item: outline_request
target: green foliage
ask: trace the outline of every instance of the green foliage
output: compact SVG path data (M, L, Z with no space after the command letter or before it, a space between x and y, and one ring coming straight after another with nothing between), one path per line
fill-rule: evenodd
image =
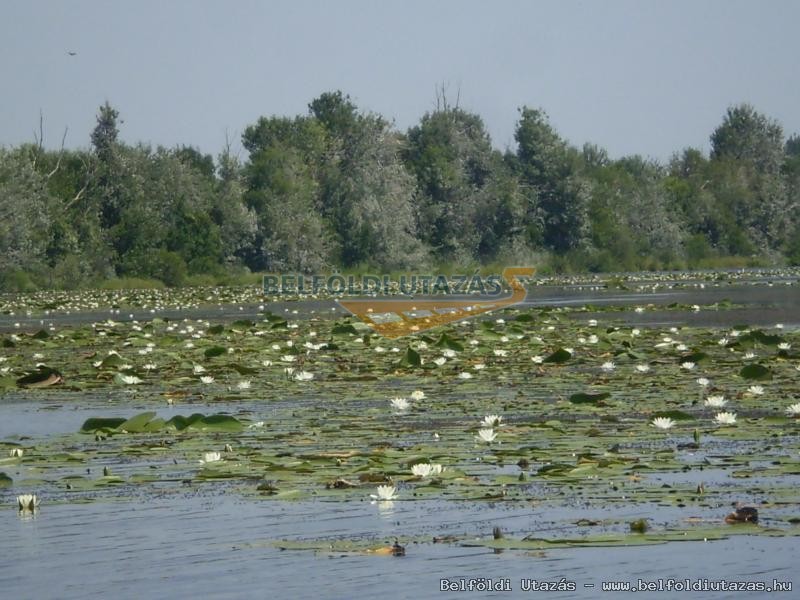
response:
M99 108L89 149L50 151L31 144L0 150L0 291L22 291L45 287L74 288L105 281L107 286L183 285L188 282L210 285L245 280L251 272L351 269L400 273L437 264L446 272L484 265L535 264L541 273L800 263L800 139L796 134L784 142L781 125L747 105L731 106L711 136L711 154L687 147L664 165L635 156L611 159L603 149L588 143L579 150L560 137L543 110L522 107L515 131L515 146L503 154L494 149L481 117L438 97L437 108L402 134L382 116L360 110L348 94L325 92L309 103L307 113L293 117L265 116L246 128L241 141L248 155L241 163L227 145L216 159L186 144L169 149L120 142L120 113L107 102Z

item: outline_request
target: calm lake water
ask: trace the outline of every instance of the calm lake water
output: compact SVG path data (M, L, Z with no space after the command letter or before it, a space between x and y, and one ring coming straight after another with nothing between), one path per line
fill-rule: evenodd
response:
M491 508L469 503L446 507L434 502L395 503L392 514L384 514L369 503L314 503L248 502L229 495L198 492L172 497L150 498L128 502L46 506L34 519L22 520L10 508L0 514L4 553L0 581L4 598L309 598L462 598L466 592L440 592L441 579L478 578L509 579L514 593L466 594L475 597L523 597L522 579L556 582L563 578L576 584L576 592L546 593L549 598L616 596L601 590L602 582L668 579L791 582L797 590L797 541L792 538L737 537L715 542L688 542L646 547L562 549L540 554L513 552L495 554L488 550L430 543L409 546L405 558L278 550L266 544L269 539L338 536L391 536L430 528L440 532L489 531L493 523L523 524L535 531L537 521L547 518L528 507ZM764 597L768 594L703 593L689 593L690 598ZM655 592L644 597L679 597L677 593ZM780 594L776 597L796 598L796 592Z

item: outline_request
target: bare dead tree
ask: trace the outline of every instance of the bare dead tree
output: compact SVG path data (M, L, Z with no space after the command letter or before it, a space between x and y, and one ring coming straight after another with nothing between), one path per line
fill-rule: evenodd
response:
M59 152L56 164L52 171L47 174L46 179L47 181L51 178L56 174L60 167L61 162L63 157L65 142L68 132L68 127L66 127L63 135Z
M35 129L33 133L34 138L35 148L33 163L34 170L35 169L37 160L41 154L43 147L43 140L44 136L43 131L43 113L40 108L39 121L39 128L38 135Z

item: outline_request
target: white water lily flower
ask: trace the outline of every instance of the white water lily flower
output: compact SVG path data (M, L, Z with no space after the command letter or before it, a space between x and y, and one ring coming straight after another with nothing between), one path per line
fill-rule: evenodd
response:
M598 323L597 320L593 319L589 319L587 323L589 327L596 327Z
M483 428L478 431L477 439L484 442L490 443L495 440L497 435L492 428Z
M764 394L764 390L763 386L758 385L754 385L749 387L747 391L752 395L762 395Z
M444 357L438 357L432 361L438 366L443 366L447 361L448 360Z
M636 313L642 313L644 312L644 308L640 306L638 306L634 309Z
M282 357L281 355L281 360L285 362L294 362L297 356L293 355L283 355Z
M666 430L672 428L676 423L673 419L666 417L655 417L650 424L654 427L658 429Z
M386 352L386 348L380 346L376 346L373 350L377 353L384 353Z
M185 343L184 347L188 349L191 349L195 347L194 343L190 341L189 341Z
M157 365L153 363L148 363L142 366L147 371L151 371L157 368Z
M634 328L631 332L631 335L635 337L635 336L639 336L641 333L641 332L638 328Z
M495 414L485 415L481 423L482 426L489 428L501 426L503 417Z
M778 347L779 350L788 350L792 347L790 343L782 342L783 343L779 343L777 347Z
M721 346L725 346L729 343L729 339L726 337L724 337L717 341L717 343Z
M478 363L476 364L475 364L471 367L475 370L478 371L482 370L486 368L486 365L483 363Z
M699 305L696 304L692 306L692 310L695 312L699 312L701 309Z
M9 452L9 456L13 458L20 458L24 455L24 450L21 448L12 448Z
M269 367L273 365L273 363L272 361L267 359L268 360L264 360L261 362L262 366L267 367Z
M508 356L508 351L503 349L497 349L493 350L494 355L500 357L504 357Z
M423 400L426 396L423 390L414 390L410 395L411 399L417 401Z
M237 389L243 390L252 388L251 387L251 381L249 380L243 380L239 382L236 384Z
M407 399L400 397L396 397L389 400L392 407L396 410L402 411L406 410L410 408L411 404Z
M697 382L700 386L704 387L708 387L710 384L710 380L704 377L697 378Z
M206 464L221 461L222 457L220 452L205 452L203 458L199 462L202 464Z
M387 501L395 499L397 495L395 486L387 485L379 485L376 490L377 494L372 494L369 496L375 500L383 501Z
M193 373L196 374L200 374L205 372L206 370L203 366L195 364L193 367Z
M688 350L688 347L684 344L681 343L676 346L676 350L682 352Z
M588 340L587 340L589 344L594 344L598 343L599 339L597 335L596 335L593 334L589 336Z
M645 364L639 364L635 366L635 370L640 373L646 373L650 371L650 366Z
M425 478L430 476L433 472L432 464L427 463L418 463L411 467L412 474L417 477Z
M461 379L470 379L474 376L469 372L462 372L457 376Z
M720 425L732 425L736 423L736 414L728 412L721 412L716 414L715 418L715 422Z
M535 364L542 364L544 359L545 358L539 355L535 355L531 357L531 361Z
M140 383L144 380L134 375L128 375L120 374L120 380L124 383L130 385L135 385Z
M800 416L800 403L796 403L787 407L786 412L787 415L792 416Z
M611 361L607 361L607 362L602 363L601 368L603 371L610 372L614 371L616 367L615 363Z
M296 381L309 381L314 379L314 374L310 372L306 371L299 371L294 374L293 379Z
M683 369L687 370L691 370L695 368L696 364L694 362L688 361L684 361L686 362L681 363L680 367Z
M38 507L40 503L36 495L34 494L25 494L17 496L17 500L18 506L20 511L27 512L34 512Z
M456 356L456 352L454 350L450 349L445 349L443 352L443 356L446 358L453 358Z
M743 358L748 360L756 358L757 356L754 352L750 351L746 352Z
M202 376L201 375L200 380L203 384L210 384L214 382L215 380L216 379L212 376Z
M724 396L720 395L713 395L707 397L704 403L705 406L716 408L721 408L727 404L727 400L724 399Z

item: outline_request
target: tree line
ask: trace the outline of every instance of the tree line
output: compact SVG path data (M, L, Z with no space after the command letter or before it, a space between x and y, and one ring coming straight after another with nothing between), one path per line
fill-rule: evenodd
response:
M45 150L39 136L33 143L0 149L0 290L11 291L49 287L79 287L122 278L150 278L172 285L219 282L247 272L352 270L395 271L446 266L462 269L494 264L533 264L553 272L602 271L800 263L800 136L785 137L780 124L746 104L730 106L711 135L709 155L691 147L675 153L666 165L634 155L614 160L598 145L573 146L559 135L542 109L520 108L513 147L501 152L493 146L482 119L441 97L437 107L404 133L380 115L360 110L348 96L337 90L312 99L304 115L262 117L245 129L241 142L248 155L243 160L226 145L216 158L185 145L169 148L125 144L119 140L120 114L107 102L100 107L88 149Z

